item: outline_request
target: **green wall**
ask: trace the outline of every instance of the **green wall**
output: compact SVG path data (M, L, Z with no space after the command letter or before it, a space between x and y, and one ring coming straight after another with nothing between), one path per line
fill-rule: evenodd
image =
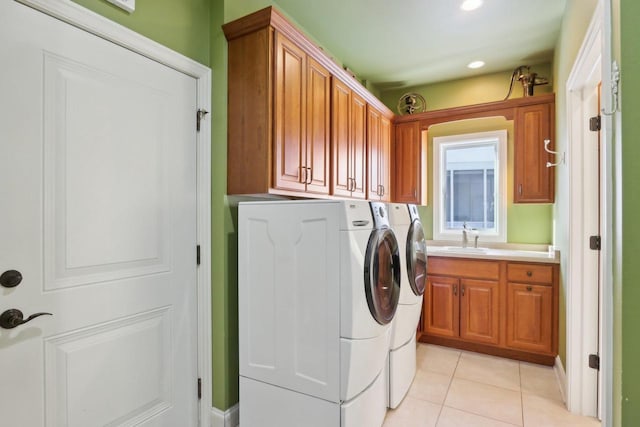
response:
M640 85L638 78L640 74L640 56L638 52L638 42L640 38L640 27L637 22L640 15L640 3L636 0L620 0L620 27L621 33L620 48L621 83L622 151L621 167L622 203L621 210L622 224L617 224L618 230L623 230L617 237L621 242L621 252L618 256L621 263L621 275L615 279L617 289L621 284L621 305L616 305L615 310L621 310L621 371L622 375L621 406L621 425L625 427L640 425L640 345L640 339L638 333L640 322L640 265L637 258L640 253L640 194L638 187L640 183L640 169L636 163L640 158Z
M397 112L397 104L400 97L409 92L415 92L420 94L425 98L428 111L441 109L503 100L508 92L511 77L513 69L481 75L462 79L446 81L431 84L384 91L380 93L380 98L392 111ZM555 86L552 73L552 68L550 63L531 65L531 72L535 72L541 77L549 78L549 84L536 86L534 90L534 95L552 93ZM522 97L523 93L521 85L517 80L514 84L510 99Z
M211 0L136 0L136 10L131 14L104 0L73 0L74 2L110 19L205 65L209 65L210 41L209 32L210 26L209 15Z
M213 394L213 406L222 410L226 410L238 401L238 371L237 274L237 255L235 232L232 213L226 195L227 151L227 44L221 27L225 20L226 2L213 0L211 4L211 65L213 72L212 99L212 231L212 300Z
M507 241L511 243L525 243L550 244L552 240L552 204L513 204L513 197L514 131L513 122L502 118L486 118L469 120L440 124L431 126L427 133L428 140L427 145L427 154L428 162L426 174L428 174L427 187L428 199L427 206L420 208L421 219L424 225L426 239L431 239L433 234L433 181L432 177L433 163L433 138L437 137L506 129L508 134L507 188Z

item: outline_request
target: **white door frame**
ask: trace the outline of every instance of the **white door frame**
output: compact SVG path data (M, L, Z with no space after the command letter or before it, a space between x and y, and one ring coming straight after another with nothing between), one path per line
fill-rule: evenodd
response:
M610 120L602 114L600 169L601 173L600 200L596 195L585 192L580 184L584 174L598 173L592 166L584 163L583 133L588 131L588 122L582 109L582 99L577 93L594 75L602 82L601 99L603 110L611 111L609 100L611 91L609 67L611 62L610 39L611 24L610 17L610 0L599 0L589 27L566 84L569 167L569 252L567 298L567 408L572 412L601 418L604 425L610 425L612 402L612 372L611 368L612 352L612 272L611 243L613 235L612 222L612 141ZM602 241L602 248L599 254L601 270L600 278L582 274L592 255L588 251L584 217L585 207L600 204L600 230ZM588 354L598 352L600 357L601 380L598 385L597 376L587 365ZM597 279L601 284L601 295L594 295L593 289L597 289ZM601 342L597 346L599 333ZM600 315L596 308L600 305ZM600 325L600 330L596 327L590 325Z
M210 426L212 378L211 317L211 279L210 275L211 263L211 236L210 232L211 222L211 184L210 151L211 137L210 120L204 119L197 137L197 239L201 249L200 265L197 270L198 318L198 374L202 381L202 396L199 409L200 427ZM15 0L17 1L146 57L196 79L198 108L210 111L211 97L211 69L137 33L87 9L69 0ZM196 124L196 112L193 111L194 127ZM194 382L194 394L197 389Z

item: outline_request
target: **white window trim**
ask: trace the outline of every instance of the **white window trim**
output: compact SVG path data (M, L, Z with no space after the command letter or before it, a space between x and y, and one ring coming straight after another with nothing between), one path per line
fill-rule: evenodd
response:
M440 172L444 166L444 157L441 148L443 144L458 143L462 145L498 141L497 147L498 167L493 174L497 183L496 208L497 219L496 232L479 231L480 241L491 242L507 242L507 178L507 131L504 129L493 131L446 136L433 138L433 189L434 193L433 202L433 240L457 240L461 238L461 231L446 231L442 229L441 220L444 216L442 200L444 190L441 185Z

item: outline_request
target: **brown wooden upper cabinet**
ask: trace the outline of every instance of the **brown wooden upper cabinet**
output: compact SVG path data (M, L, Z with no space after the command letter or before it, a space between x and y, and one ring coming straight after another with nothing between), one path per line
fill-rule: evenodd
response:
M388 175L389 160L376 159L373 167L368 167L367 142L371 139L368 111L377 110L388 128L393 113L305 36L273 7L269 7L224 25L223 29L228 42L228 143L227 194L272 194L300 197L338 197L367 198L368 171L377 171L376 180ZM388 144L383 130L373 139L380 145ZM388 186L381 182L373 184L375 188L379 185L388 191ZM376 192L371 197L380 198Z
M426 175L427 171L422 162L424 151L427 147L423 147L420 126L420 122L416 121L396 124L394 146L394 155L395 161L393 174L394 178L393 187L394 191L393 200L399 203L426 204L426 197L423 197L423 191L426 190Z
M423 131L427 131L431 125L448 122L486 117L503 116L508 120L514 120L514 203L554 203L554 185L555 168L546 166L547 162L555 163L554 156L545 151L545 140L550 140L549 149L553 151L555 126L554 122L555 106L555 94L541 95L432 111L396 117L394 150L395 160L393 176L394 201L407 203L426 204L426 195L420 194L424 189L428 172L424 166L426 162Z
M547 161L552 163L556 160L544 148L545 140L550 140L549 149L553 151L554 111L554 102L547 102L538 104L525 106L516 108L515 125L514 174L514 203L554 203L554 184L555 168L547 167Z
M333 88L332 114L333 122L332 132L333 152L333 195L364 199L366 195L366 130L367 108L366 101L355 93L345 84L337 79L333 79Z
M329 194L330 104L331 75L327 70L281 34L276 31L275 35L276 57L275 86L274 96L275 104L275 136L274 140L275 158L275 188L280 189L325 194Z
M391 157L391 121L386 117L377 109L369 105L367 109L367 114L368 180L367 198L372 200L391 201L390 175L391 167L390 163Z

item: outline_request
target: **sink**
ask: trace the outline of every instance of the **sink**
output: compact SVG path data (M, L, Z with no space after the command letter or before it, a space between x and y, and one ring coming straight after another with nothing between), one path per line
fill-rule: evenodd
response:
M476 248L474 247L465 247L449 246L445 246L447 247L443 247L443 250L450 252L467 253L487 253L489 250L489 248L481 247Z
M430 245L427 249L427 254L434 256L447 256L448 253L454 256L460 256L498 259L513 260L518 260L523 259L531 261L541 260L542 261L552 260L554 262L558 261L556 252L552 253L541 251L537 251L510 249L502 249L482 247L477 248L471 247L464 248L460 246L444 246Z

